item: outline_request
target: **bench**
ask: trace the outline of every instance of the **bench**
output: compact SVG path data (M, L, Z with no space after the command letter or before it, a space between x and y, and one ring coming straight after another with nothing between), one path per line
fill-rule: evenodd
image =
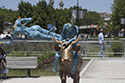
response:
M27 71L27 76L30 77L31 77L30 69L36 69L37 67L37 57L6 57L7 63L7 68L10 69L26 69Z

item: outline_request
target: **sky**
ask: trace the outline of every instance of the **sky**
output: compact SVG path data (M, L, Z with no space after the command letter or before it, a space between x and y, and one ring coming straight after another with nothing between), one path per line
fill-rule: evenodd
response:
M79 6L80 6L84 9L86 9L90 11L95 11L99 13L103 13L104 12L108 13L112 13L111 9L112 3L113 5L114 0L78 0L79 4ZM18 4L21 0L0 0L0 7L5 6L5 8L10 9L17 10L18 8ZM64 4L64 8L69 8L77 5L77 0L63 0ZM37 3L38 3L39 0L22 0L24 1L29 2L35 5ZM54 0L55 4L54 2L54 8L59 8L59 4L60 0ZM49 3L49 0L44 0L48 3Z

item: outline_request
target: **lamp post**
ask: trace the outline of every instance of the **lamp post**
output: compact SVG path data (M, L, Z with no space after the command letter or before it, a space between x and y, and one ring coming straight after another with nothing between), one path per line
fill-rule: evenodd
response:
M121 18L121 23L123 27L122 26L121 32L122 30L122 35L120 36L124 37L125 35L125 18ZM122 52L124 58L125 56L125 39L122 39Z
M84 15L82 10L79 10L79 0L77 0L77 5L76 9L72 11L72 19L71 19L74 24L76 21L77 26L79 26L79 20L84 18Z
M122 32L124 37L125 35L125 18L121 18L121 22L122 28L120 29L124 32Z
M77 0L77 24L79 27L79 0Z

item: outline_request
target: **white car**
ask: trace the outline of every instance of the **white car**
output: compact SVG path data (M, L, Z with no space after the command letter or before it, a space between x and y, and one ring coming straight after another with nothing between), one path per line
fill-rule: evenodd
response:
M0 34L0 39L11 39L12 36L9 34Z

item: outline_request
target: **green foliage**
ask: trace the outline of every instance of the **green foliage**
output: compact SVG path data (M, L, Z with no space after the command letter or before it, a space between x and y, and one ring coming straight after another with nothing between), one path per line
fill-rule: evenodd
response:
M3 25L4 21L4 17L0 12L0 33L4 32L3 31L3 27L4 29Z
M84 20L83 18L80 22L80 25L91 25L92 24L96 25L97 24L102 25L103 24L103 20L98 13L85 10L83 10L84 14Z
M39 63L38 68L43 69L53 66L54 59L55 53L49 52L43 52L43 55L42 55L38 57L38 65Z
M113 32L118 35L118 34L122 27L121 22L121 18L125 18L125 0L114 0L114 4L112 6L112 13L113 11L112 16L112 22L113 28Z
M44 70L40 69L36 69L34 70L30 70L31 74L31 76L56 76L56 73L51 70ZM9 69L9 71L7 75L8 76L12 77L12 76L16 77L15 76L19 77L17 76L22 76L26 77L27 75L27 70L13 70Z
M31 22L26 26L39 25L43 28L47 29L47 25L50 24L54 24L52 25L56 24L54 22L56 19L58 22L57 26L58 28L57 33L61 33L63 25L66 23L70 23L71 22L71 18L72 10L77 9L77 7L76 6L72 7L71 6L68 10L67 8L63 9L56 9L51 6L44 0L39 0L37 4L33 5L31 3L21 0L19 4L18 5L18 9L17 11L5 9L0 9L0 14L0 18L3 17L5 18L0 19L1 24L0 27L3 23L1 22L4 22L9 21L14 23L18 16L21 16L23 18L28 17L32 17L32 22ZM80 8L78 9L84 12L84 17L85 17L84 19L80 19L79 24L80 25L85 25L96 24L101 25L103 21L99 15L98 13L94 12L88 11L85 9ZM0 30L3 31L2 27ZM3 14L1 14L2 11ZM77 23L78 22L74 23L77 24Z
M25 52L14 52L16 51L13 52L9 55L7 56L11 56L20 57L27 57L27 53L26 55Z
M30 13L34 10L33 9L32 5L28 2L21 1L18 6L19 10L18 8L19 16L24 17L32 17L32 13Z
M120 54L115 54L115 53L120 52L122 52L122 43L120 42L115 43L117 42L113 42L111 47L113 52L114 52L114 57L115 56ZM119 40L119 38L117 37L115 38L113 39L115 40Z

